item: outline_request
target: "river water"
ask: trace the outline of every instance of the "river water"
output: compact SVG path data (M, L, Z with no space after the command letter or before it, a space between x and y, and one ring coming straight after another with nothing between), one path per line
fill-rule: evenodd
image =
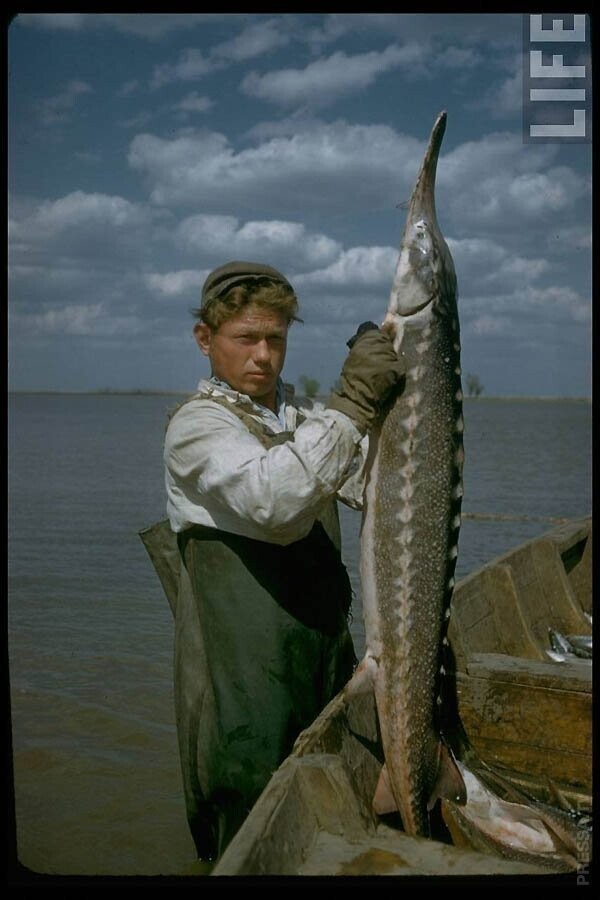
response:
M14 394L9 398L9 661L17 848L20 863L34 872L67 875L146 875L187 873L195 857L187 829L179 772L172 690L173 624L168 604L136 532L164 516L162 445L166 411L181 398L157 395ZM591 404L584 401L478 399L465 401L465 494L457 573L461 577L514 546L551 528L553 520L589 515L591 507ZM344 554L355 591L352 629L359 655L364 643L358 574L360 514L341 508Z

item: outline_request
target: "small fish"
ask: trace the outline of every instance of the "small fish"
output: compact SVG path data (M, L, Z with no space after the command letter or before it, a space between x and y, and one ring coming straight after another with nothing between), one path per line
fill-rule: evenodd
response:
M549 656L557 661L563 662L570 656L575 656L584 659L592 659L592 635L574 635L564 636L559 631L549 628L548 630L552 651L546 650L546 652Z
M591 659L592 657L592 635L567 635L566 639L576 655L582 658Z
M560 663L566 662L568 658L568 654L558 652L553 650L546 650L545 651L548 657L554 661Z
M550 643L553 650L558 653L564 654L568 654L572 652L568 641L561 633L551 628L548 628Z
M579 864L577 856L557 833L556 824L549 825L549 817L547 813L526 803L504 800L486 786L482 779L464 765L459 762L467 792L467 802L461 807L446 799L442 803L442 813L451 833L457 828L471 846L484 852L492 852L503 857L540 864L557 872L568 872L577 869Z
M565 809L566 801L562 794L550 780L551 793L560 800L558 807L529 796L526 792L519 788L498 772L488 767L478 769L479 776L487 783L500 788L504 791L505 796L534 810L552 833L558 850L570 861L573 857L580 860L582 844L582 832L587 831L591 821L587 812L580 814L572 808Z

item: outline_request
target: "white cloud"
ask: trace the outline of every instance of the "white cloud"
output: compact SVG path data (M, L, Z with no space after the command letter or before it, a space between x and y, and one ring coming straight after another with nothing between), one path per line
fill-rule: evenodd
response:
M500 119L513 116L520 116L523 102L522 89L522 79L523 57L521 53L513 53L494 61L494 65L510 73L500 81L496 81L480 95L475 94L474 98L465 102L465 108L475 110L483 110L489 114L492 119Z
M484 44L508 44L514 47L515 41L520 41L522 30L522 16L518 14L490 14L426 13L363 13L335 14L335 25L339 34L370 31L387 35L395 35L405 40L418 40L423 41L440 40L480 47Z
M528 146L524 148L521 135L507 131L486 133L478 140L465 141L443 156L444 165L443 170L438 173L438 181L441 175L444 181L450 181L456 177L464 178L465 173L472 173L473 178L478 181L489 173L531 171L547 167L556 154L556 146L548 144Z
M525 214L530 215L538 215L545 210L559 211L572 204L574 199L583 194L585 190L585 183L582 178L566 167L554 167L545 172L531 172L520 174L513 178L508 188L508 197L513 205Z
M66 14L55 13L51 14L19 14L17 20L21 25L48 29L79 31L84 30L111 29L149 39L156 39L177 30L188 31L193 28L226 19L230 21L239 19L241 14L190 14L139 14Z
M289 137L323 127L322 122L318 117L302 113L294 112L288 116L280 116L272 120L256 122L244 135L244 140L261 142L276 137Z
M351 28L343 15L335 14L328 14L323 17L320 25L310 26L304 31L303 38L312 49L316 52L320 52L323 46L334 42L348 33Z
M185 95L177 102L170 101L163 104L152 104L150 109L139 109L135 115L125 118L116 120L119 126L125 128L133 128L138 130L148 126L151 121L165 117L174 117L179 123L188 122L194 115L208 113L214 106L214 102L210 97L198 94L195 90ZM185 134L188 129L182 127L176 132L180 135Z
M568 167L550 165L557 151L555 144L524 147L520 135L508 133L491 133L479 140L462 144L442 158L438 171L438 198L444 196L439 206L452 221L454 229L464 234L472 233L477 228L485 227L489 233L516 232L518 223L519 241L528 241L535 237L536 232L522 226L524 220L539 228L541 217L562 215L574 208L578 200L590 191L586 180Z
M548 260L537 258L525 258L512 255L504 259L497 271L488 273L486 277L486 282L499 281L505 284L513 282L520 284L525 284L538 278L550 269L550 264Z
M297 276L295 282L301 286L315 286L364 291L364 286L372 289L385 288L390 289L398 256L398 249L393 247L357 246L342 252L337 259L325 268Z
M249 95L283 106L308 104L314 107L327 105L345 94L361 90L373 83L377 76L398 66L415 67L424 64L424 54L421 45L411 44L406 46L391 45L381 52L374 51L353 56L340 51L329 57L312 62L303 69L282 69L261 75L255 72L247 74L241 84L242 91Z
M184 219L177 228L174 237L177 244L191 253L209 255L213 258L232 258L273 260L273 264L297 269L321 265L333 259L341 250L340 244L324 235L311 233L300 223L280 220L248 221L241 225L237 217L217 215L196 215Z
M165 35L178 31L188 32L196 27L202 27L225 20L231 22L241 19L244 15L229 13L195 13L173 14L158 13L146 14L136 13L132 14L103 14L94 17L105 27L112 27L119 31L136 35L143 38L152 39L158 39Z
M545 237L546 249L555 254L571 254L573 250L580 251L590 251L592 248L592 233L591 224L579 224L571 226L560 225L554 230L549 232Z
M547 326L570 325L588 323L591 318L591 300L569 287L553 285L537 286L522 284L513 287L511 291L495 294L490 292L470 294L461 298L459 304L461 319L469 329L473 329L473 323L483 320L480 329L488 328L487 333L491 333L491 327L486 325L488 318L512 322L512 334L517 338L526 327L541 328Z
M581 323L591 322L591 300L582 297L575 290L565 286L549 286L541 288L528 287L524 293L524 303L533 311L543 311L551 321L559 321L563 319L569 319Z
M482 63L484 58L481 52L471 47L464 48L455 46L448 46L443 51L435 53L432 60L432 64L435 68L452 69L470 69Z
M101 303L92 304L74 304L47 310L43 313L18 315L17 327L21 329L26 328L33 334L39 333L45 336L62 334L67 335L100 337L101 336L125 336L140 333L142 324L136 316L116 316Z
M287 45L290 41L291 37L285 18L272 19L249 25L234 37L215 46L210 53L213 58L220 58L234 62L241 62L264 54L271 50Z
M521 36L521 15L504 13L479 15L450 13L446 14L417 13L373 14L364 13L342 14L325 14L318 17L287 13L273 19L292 29L294 37L316 48L354 33L393 36L406 40L441 40L480 46L484 44L514 46ZM16 21L23 26L47 29L76 31L113 30L151 40L179 31L188 33L194 29L225 22L230 27L247 28L248 14L241 13L129 14L87 14L55 13L32 14L20 13Z
M149 214L144 208L121 197L95 193L85 193L81 191L75 191L55 201L45 201L41 203L32 219L25 227L31 226L47 233L53 233L64 230L98 225L121 229L144 224L149 221Z
M147 126L155 117L156 113L145 110L143 110L130 117L123 119L115 120L120 127L126 128L130 128L138 130Z
M459 292L463 283L468 287L469 294L497 285L505 288L515 285L522 286L538 278L551 268L548 260L538 257L527 258L510 251L498 241L480 238L468 238L459 240L448 238L447 243L452 254L459 282Z
M486 103L488 110L493 117L498 118L509 115L520 114L522 110L523 99L522 92L522 77L521 73L517 73L512 76L505 79L495 91L490 93L486 99Z
M181 270L162 274L156 273L148 273L144 278L146 285L156 294L168 297L178 296L193 293L197 293L204 283L209 273L209 269L201 270Z
M277 137L237 152L224 134L203 132L177 137L169 141L150 134L137 135L130 144L129 163L146 177L153 202L160 204L190 205L208 210L268 209L269 213L281 210L296 210L304 215L311 209L343 210L390 207L392 197L399 199L407 195L423 151L423 143L395 132L391 127L380 125L348 125L342 121L330 124L319 124L288 136Z
M196 92L192 92L185 95L179 103L175 104L175 109L184 112L205 112L211 109L214 104L212 100L205 96L201 96Z
M237 150L223 133L191 131L168 140L147 133L136 136L130 144L129 164L143 175L154 204L198 208L205 212L264 212L266 218L282 216L300 219L315 211L332 213L394 208L409 196L426 144L384 125L351 125L343 121L325 123L321 121L285 119L278 134L256 139L256 145ZM442 230L458 239L484 233L490 241L494 235L519 235L518 242L536 246L541 218L545 218L544 228L568 224L564 216L576 209L578 201L591 192L588 182L571 168L551 165L557 151L554 145L524 147L519 134L493 133L459 145L440 158L437 179L437 207Z
M70 112L75 106L83 95L93 92L93 88L85 81L74 79L69 82L63 91L51 97L44 99L39 105L41 122L46 125L52 125L66 121L69 117Z
M102 160L102 155L100 152L88 151L81 151L73 153L74 158L78 159L87 164L96 164Z
M447 236L446 241L451 252L457 269L463 268L485 273L489 272L490 268L498 266L505 258L507 252L499 243L486 238L474 238L454 239Z
M86 23L86 18L85 14L61 13L49 14L26 14L22 13L18 15L17 20L20 25L50 29L73 31L82 29Z
M211 71L223 65L210 60L199 48L189 48L182 51L178 60L175 64L164 63L155 67L151 83L152 87L156 88L175 81L194 81Z
M88 279L98 280L102 271L114 271L123 265L130 265L133 258L138 266L146 259L151 259L155 248L152 242L164 240L161 233L161 215L145 206L133 203L121 197L96 193L92 194L76 191L54 201L45 200L26 212L18 211L11 220L10 264L43 265L56 272L83 271Z
M179 81L194 81L211 72L217 71L236 63L243 62L285 45L290 42L290 34L284 19L271 19L246 26L234 37L219 43L207 51L192 47L182 51L176 63L161 63L155 67L151 83L152 88L157 88L169 83Z
M474 319L470 324L470 329L475 335L485 337L493 336L494 337L511 335L515 327L513 321L506 317L484 314Z
M123 98L128 97L137 93L142 89L142 85L138 79L130 79L122 84L121 88L117 91L117 96Z

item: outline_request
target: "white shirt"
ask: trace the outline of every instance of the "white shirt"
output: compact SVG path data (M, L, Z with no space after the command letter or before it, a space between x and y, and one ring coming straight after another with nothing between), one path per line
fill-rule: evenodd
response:
M364 465L367 441L348 417L319 403L291 404L291 396L281 397L279 415L216 380L202 380L197 387L201 396L188 401L171 420L166 433L164 453L168 516L173 531L180 532L194 524L202 524L260 540L284 545L300 539L309 533L316 519L335 495L354 508L361 509ZM271 432L294 431L294 439L267 449L252 434L236 414L210 400L211 396L223 397L268 426ZM297 409L307 417L296 429Z

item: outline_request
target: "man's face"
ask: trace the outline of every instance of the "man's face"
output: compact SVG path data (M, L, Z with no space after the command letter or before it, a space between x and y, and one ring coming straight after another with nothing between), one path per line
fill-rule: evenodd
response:
M251 303L235 316L226 321L214 332L202 322L196 325L194 331L197 343L204 354L209 357L213 374L226 382L234 389L249 396L254 400L274 410L277 379L284 366L287 342L288 320L283 314L265 309Z

